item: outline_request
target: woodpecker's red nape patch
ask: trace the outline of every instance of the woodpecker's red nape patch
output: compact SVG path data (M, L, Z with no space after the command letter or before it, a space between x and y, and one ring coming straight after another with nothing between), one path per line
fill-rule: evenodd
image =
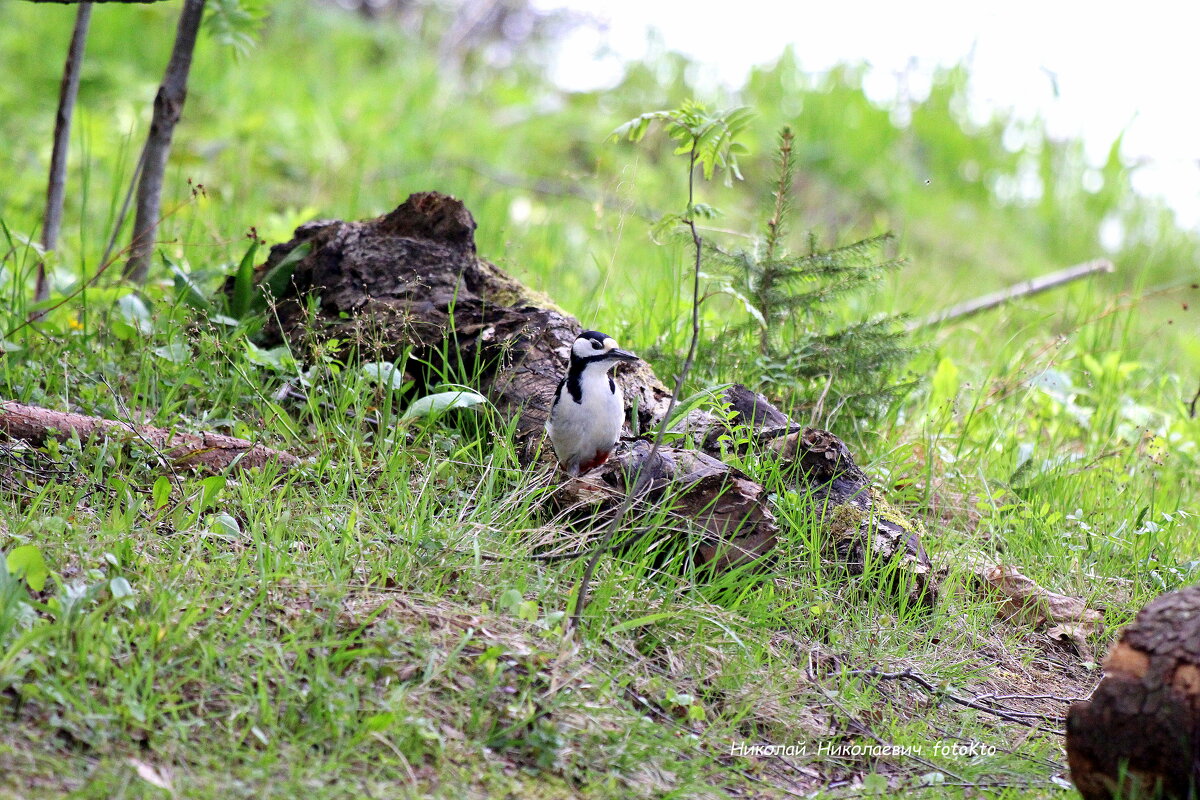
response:
M611 450L597 451L593 457L587 461L581 462L580 467L580 474L587 472L605 463L611 454Z

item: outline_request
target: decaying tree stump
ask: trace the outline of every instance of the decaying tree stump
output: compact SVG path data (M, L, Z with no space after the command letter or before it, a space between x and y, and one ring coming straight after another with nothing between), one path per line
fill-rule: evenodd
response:
M420 193L383 217L359 222L319 221L300 226L291 241L274 247L256 277L285 288L263 333L268 345L288 341L301 353L311 343L336 339L363 359L393 360L412 347L408 369L419 382L436 383L444 366L464 365L472 379L502 413L515 420L528 459L538 450L554 390L566 367L570 345L581 330L579 322L475 253L473 217L457 199L436 193ZM697 523L706 534L697 554L702 562L725 566L770 554L780 532L763 486L719 460L718 439L723 429L712 414L695 410L677 425L705 450L663 447L652 465L646 461L651 448L644 439L624 438L610 462L575 481L565 480L558 500L565 504L585 504L600 512L617 504L632 475L640 472L647 500L669 494L677 513ZM937 594L916 526L888 507L834 434L796 425L760 395L738 386L729 393L736 423L757 429L756 437L789 463L794 488L812 498L822 523L831 531L837 557L857 572L869 561L889 561L914 601L931 606ZM628 411L636 409L638 431L648 431L664 417L671 395L644 361L620 364L615 374L624 391ZM308 248L285 285L272 270L301 245Z
M1105 676L1089 700L1072 705L1067 718L1066 748L1073 781L1085 800L1142 797L1194 798L1200 795L1200 585L1160 596L1144 608L1124 631L1104 662Z

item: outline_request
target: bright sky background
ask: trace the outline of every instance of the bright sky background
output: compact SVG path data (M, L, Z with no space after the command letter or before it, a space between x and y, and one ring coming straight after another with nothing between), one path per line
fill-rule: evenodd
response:
M973 112L984 119L995 109L1012 108L1020 118L1042 117L1055 135L1083 137L1093 162L1101 163L1115 137L1125 130L1125 159L1139 165L1132 180L1142 194L1164 196L1185 225L1200 227L1200 3L1147 0L1133 4L1014 0L1005 3L933 0L810 3L781 0L605 0L535 0L543 8L570 7L603 23L605 30L580 29L563 43L557 70L560 82L577 89L610 86L620 74L620 61L646 55L648 30L656 30L666 48L686 53L712 70L713 78L731 87L741 84L751 66L772 61L791 43L803 68L818 73L840 62L865 62L872 65L867 89L880 102L894 99L899 75L906 74L910 91L919 92L935 67L968 61L973 82Z

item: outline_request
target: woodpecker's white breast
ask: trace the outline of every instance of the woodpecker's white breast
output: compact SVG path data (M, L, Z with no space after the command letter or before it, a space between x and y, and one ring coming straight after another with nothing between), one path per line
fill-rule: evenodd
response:
M584 367L579 382L579 398L577 402L565 381L559 386L547 428L556 456L569 474L578 476L581 466L592 462L600 453L606 456L614 447L619 437L624 417L623 395L619 387L608 373L613 364L594 363Z

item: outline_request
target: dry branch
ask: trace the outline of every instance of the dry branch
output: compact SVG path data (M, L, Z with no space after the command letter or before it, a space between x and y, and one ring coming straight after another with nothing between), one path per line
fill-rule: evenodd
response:
M194 467L206 473L219 473L229 469L252 469L275 463L286 470L300 463L295 456L241 439L214 433L187 434L156 427L109 420L80 414L57 411L10 401L0 401L0 433L38 446L50 438L65 440L77 435L82 440L100 438L139 441L151 447L169 462L163 466L169 468Z
M910 324L909 330L926 327L969 316L991 309L1015 299L1036 295L1056 287L1100 273L1110 273L1114 271L1114 265L1108 259L1097 259L1018 283L1005 289L970 300Z
M1073 705L1068 713L1066 746L1072 777L1084 800L1109 800L1118 797L1194 798L1200 787L1200 585L1163 595L1147 605L1121 635L1104 662L1105 676L1089 700Z
M1000 601L997 613L1001 618L1036 628L1046 628L1046 635L1051 639L1071 643L1085 659L1092 659L1092 650L1089 639L1103 630L1102 614L1086 605L1083 600L1056 593L1039 585L1014 566L1001 564L986 556L970 555L964 559L978 584L991 596Z
M291 241L274 247L256 273L260 281L298 247L307 246L265 327L266 345L288 342L301 354L314 343L339 339L346 355L372 360L395 360L411 348L407 368L419 385L430 386L462 370L506 417L515 419L519 445L527 462L549 449L541 447L548 407L581 324L543 297L476 255L474 240L475 221L459 200L436 193L415 194L388 215L360 222L318 221L299 227ZM781 531L763 486L719 459L718 439L723 430L711 414L694 410L677 426L707 450L664 446L650 463L651 445L643 438L625 437L609 463L572 482L564 479L555 500L563 507L584 509L587 516L604 518L620 506L632 476L640 474L641 501L664 501L702 532L695 556L703 563L725 566L771 555ZM860 573L870 564L890 563L892 575L914 603L931 606L937 595L917 526L889 506L834 434L797 425L762 397L738 386L728 395L735 411L734 424L754 427L763 447L771 447L786 464L793 492L811 502L816 522L829 533L829 557ZM615 370L630 412L636 407L637 431L651 430L666 417L672 395L644 362L622 364Z

